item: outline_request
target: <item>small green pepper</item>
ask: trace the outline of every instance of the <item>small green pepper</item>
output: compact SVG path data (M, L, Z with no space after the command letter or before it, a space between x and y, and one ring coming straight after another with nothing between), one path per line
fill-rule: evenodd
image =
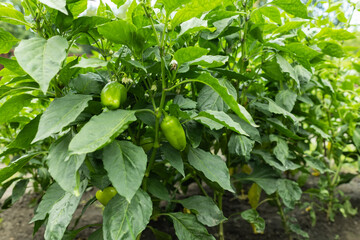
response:
M103 190L98 190L96 193L96 197L99 202L105 206L108 204L108 203L117 193L116 189L113 187L107 187L102 191Z
M169 143L176 149L180 151L184 150L186 146L186 139L184 130L181 125L179 121L176 117L170 116L165 116L161 123L161 129Z
M126 101L127 95L127 91L125 87L121 84L117 82L111 82L107 84L106 84L104 88L102 89L101 94L101 103L106 107L113 110L119 108L121 104L122 104Z

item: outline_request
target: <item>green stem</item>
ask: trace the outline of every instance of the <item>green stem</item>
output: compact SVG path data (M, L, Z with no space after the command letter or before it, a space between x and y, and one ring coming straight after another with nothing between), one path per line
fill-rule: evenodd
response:
M286 215L283 210L282 205L280 201L278 193L276 191L276 198L275 196L276 203L278 207L280 215L283 225L285 232L289 237L289 240L291 240L293 239L291 234L290 231L288 224L288 221Z
M146 191L147 191L147 180L150 174L150 172L153 167L155 160L156 156L157 148L154 147L152 151L152 152L149 162L148 166L147 166L143 182L143 190Z
M224 231L223 223L222 221L219 225L219 240L225 240ZM218 193L218 206L221 211L222 211L222 205L223 197L223 193Z

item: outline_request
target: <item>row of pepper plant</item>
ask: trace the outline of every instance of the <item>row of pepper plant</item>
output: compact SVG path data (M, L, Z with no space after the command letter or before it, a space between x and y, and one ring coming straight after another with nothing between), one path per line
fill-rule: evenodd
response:
M0 58L2 66L0 85L1 161L8 165L0 170L1 197L10 186L13 194L3 202L2 209L10 208L23 194L30 183L39 196L33 219L35 234L41 226L45 226L45 239L74 239L79 232L88 227L98 228L88 239L141 239L141 234L148 226L158 239L171 239L171 235L153 227L152 223L164 218L173 223L176 236L179 240L200 239L216 239L207 230L212 227L218 228L216 238L225 240L224 223L237 214L223 216L223 197L235 196L239 200L231 204L247 204L248 210L237 213L250 223L255 233L265 232L265 221L256 209L262 204L271 204L277 206L288 237L309 238L290 213L295 209L307 209L315 223L318 211L325 211L331 221L338 211L345 216L356 214L348 198L337 189L338 185L348 182L359 173L357 169L344 174L342 166L355 166L359 158L360 137L359 118L359 51L347 43L356 37L349 29L352 15L360 6L347 1L351 14L345 14L341 2L327 1L327 12L318 13L319 6L326 6L320 1L281 0L265 1L241 0L173 0L139 1L111 0L118 7L112 8L101 0L96 12L86 14L88 0L23 0L19 9L8 3L0 3L0 22L21 26L31 33L29 39L19 39L0 27L0 54L15 49L13 58ZM78 227L79 217L73 227L68 227L85 191L92 188L99 190L83 207L83 213L98 200L104 205L103 220L100 224ZM186 191L196 183L200 194L189 196ZM315 175L318 185L307 184ZM89 54L75 55L86 48Z

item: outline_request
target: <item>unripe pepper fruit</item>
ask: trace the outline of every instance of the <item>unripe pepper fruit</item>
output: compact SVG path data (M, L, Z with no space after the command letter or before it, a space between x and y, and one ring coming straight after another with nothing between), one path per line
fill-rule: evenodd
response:
M102 90L101 93L101 103L106 107L112 110L119 108L121 104L122 104L126 101L127 95L127 91L125 87L121 84L117 82L111 82L107 84L106 84Z
M165 116L161 123L161 129L166 138L171 145L172 146L176 149L180 151L184 150L186 146L186 138L184 130L181 125L179 121L176 117L166 115L168 116Z
M116 189L113 187L107 187L102 191L103 190L98 190L96 193L96 197L99 202L105 206L108 204L108 203L117 193Z

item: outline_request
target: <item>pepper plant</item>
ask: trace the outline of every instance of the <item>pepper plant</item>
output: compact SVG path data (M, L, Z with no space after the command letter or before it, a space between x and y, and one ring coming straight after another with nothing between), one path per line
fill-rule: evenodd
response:
M15 183L13 194L2 207L8 207L23 195L30 181L41 195L33 220L35 234L41 226L45 226L45 239L72 239L87 226L77 229L68 226L84 192L90 188L98 189L96 196L89 200L82 211L98 200L104 205L103 220L89 239L140 239L145 228L149 227L157 237L172 237L151 226L154 221L164 218L172 222L178 239L216 239L207 229L218 226L218 239L225 239L224 224L227 220L222 211L224 196L234 195L239 199L247 195L249 209L239 214L252 225L256 234L265 231L265 222L257 210L258 206L269 203L277 206L287 235L309 238L289 214L296 207L307 207L314 219L316 210L325 210L331 220L337 210L346 215L356 213L347 199L337 198L336 186L349 181L358 174L341 174L343 164L359 161L360 129L357 125L359 101L358 79L360 70L357 51L344 45L356 36L347 29L352 18L344 14L339 4L331 3L328 13L336 13L336 18L315 15L318 2L294 0L255 1L185 0L131 1L111 0L118 7L114 10L101 0L95 14L86 13L87 0L23 0L22 4L24 15L7 2L0 5L0 21L24 27L34 35L28 39L18 39L1 28L1 54L15 47L14 57L10 59L0 58L0 62L5 68L0 71L0 109L2 161L9 165L0 170L1 193ZM314 173L321 174L318 187L307 189L303 182ZM191 183L197 184L201 194L185 197ZM303 191L312 197L301 203ZM360 7L350 3L353 11ZM75 55L89 50L87 54Z

